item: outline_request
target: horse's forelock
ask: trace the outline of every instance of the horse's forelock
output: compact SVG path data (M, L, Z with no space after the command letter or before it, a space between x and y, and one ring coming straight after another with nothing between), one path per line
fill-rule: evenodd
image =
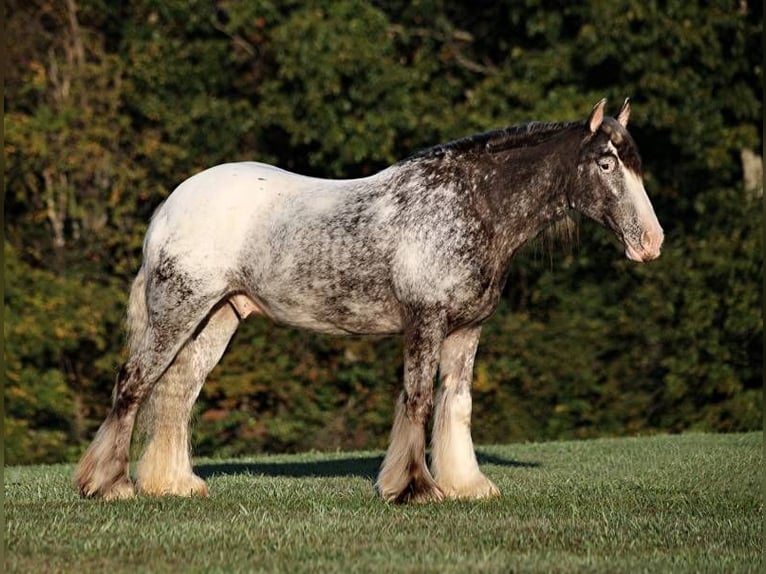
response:
M601 128L615 147L621 160L625 166L639 176L641 175L641 160L636 143L626 128L613 118L609 117L604 119Z

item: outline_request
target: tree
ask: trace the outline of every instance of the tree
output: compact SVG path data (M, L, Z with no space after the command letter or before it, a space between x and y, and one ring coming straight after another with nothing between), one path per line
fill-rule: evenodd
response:
M152 212L179 182L201 169L227 161L256 160L323 177L365 176L421 148L475 132L529 120L582 120L596 100L608 95L613 110L628 95L634 102L630 128L644 154L644 179L667 236L662 259L640 267L621 259L608 233L582 220L574 249L550 252L544 242L535 242L515 258L501 305L485 328L476 364L474 427L479 442L693 429L729 431L760 427L763 327L759 284L763 268L759 192L743 188L741 159L763 155L759 124L762 105L762 6L758 3L618 2L598 0L575 4L553 0L482 2L246 1L113 3L88 0L42 1L10 4L7 32L11 66L6 89L6 346L9 461L72 459L104 414L121 350L121 319L130 282L140 263L142 238ZM220 367L213 372L199 402L198 453L384 445L401 373L401 348L398 340L340 340L255 322L244 324Z
M117 286L83 283L79 277L63 277L47 270L35 269L21 260L15 250L6 242L4 249L5 266L5 388L5 459L8 464L70 460L76 455L80 444L91 435L109 400L110 382L119 363L119 352L121 344L120 327L123 305L122 292Z

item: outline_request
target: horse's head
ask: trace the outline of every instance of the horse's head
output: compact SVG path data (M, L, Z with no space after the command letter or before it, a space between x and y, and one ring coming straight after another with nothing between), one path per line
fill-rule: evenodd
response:
M664 235L643 185L640 157L635 143L626 128L630 113L629 99L626 99L616 119L604 116L605 99L595 105L587 123L586 134L579 154L576 183L570 192L569 201L573 208L607 227L615 233L625 247L626 256L633 261L648 261L659 257Z

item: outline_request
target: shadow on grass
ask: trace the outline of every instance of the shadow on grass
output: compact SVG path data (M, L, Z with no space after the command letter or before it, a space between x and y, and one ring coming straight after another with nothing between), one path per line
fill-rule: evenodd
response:
M195 466L194 472L204 479L217 475L232 475L247 474L271 476L302 477L343 477L354 476L369 479L375 478L383 460L383 456L375 455L360 455L360 456L330 460L299 462L264 462L242 463L203 463ZM488 464L508 467L527 468L539 467L541 463L512 460L476 451L479 464Z

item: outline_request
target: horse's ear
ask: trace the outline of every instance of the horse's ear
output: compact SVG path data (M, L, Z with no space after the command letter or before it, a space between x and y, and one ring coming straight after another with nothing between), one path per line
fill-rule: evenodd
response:
M631 98L627 97L624 102L617 117L617 120L622 127L626 129L629 119L631 110L630 105L630 99Z
M591 133L594 134L597 132L604 118L604 110L607 100L605 97L594 106L588 121L589 128Z

